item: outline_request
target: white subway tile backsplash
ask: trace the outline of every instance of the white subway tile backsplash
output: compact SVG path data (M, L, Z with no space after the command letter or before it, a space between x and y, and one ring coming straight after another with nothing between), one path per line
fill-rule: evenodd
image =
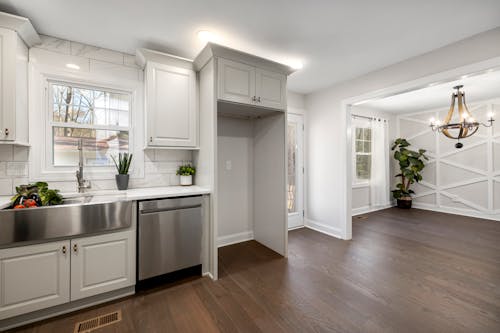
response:
M75 42L70 42L71 46L71 54L76 56L83 57L91 59L104 61L122 65L124 64L124 58L123 53L107 49Z
M146 173L175 173L179 165L179 162L146 162L145 165L145 169Z
M68 181L52 182L48 182L48 186L53 189L57 189L62 193L73 193L77 192L77 187L76 180L74 181Z
M29 159L29 149L28 147L18 146L14 146L13 149L13 161L18 161L27 162Z
M5 178L7 176L6 173L6 167L7 163L5 162L0 162L0 178Z
M6 179L0 179L0 195L4 195L4 196L8 195L12 195L13 191L12 190L12 179L8 178L4 178Z
M28 178L24 177L25 178L13 178L12 181L12 193L13 195L16 191L16 187L22 185L26 185L30 183Z
M192 151L188 150L155 150L155 161L191 161L192 159Z
M7 162L7 167L6 172L7 176L16 176L14 177L23 176L28 176L28 163L26 162Z
M13 157L13 150L12 145L0 145L0 161L12 161Z
M175 174L170 174L170 183L172 186L176 186L180 185L180 176L179 176Z

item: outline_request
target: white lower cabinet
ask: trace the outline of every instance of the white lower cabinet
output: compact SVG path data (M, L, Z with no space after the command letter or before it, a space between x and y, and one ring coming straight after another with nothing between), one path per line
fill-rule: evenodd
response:
M0 320L43 309L111 291L135 285L136 262L135 249L136 238L134 230L120 232L83 238L4 249L0 249Z
M135 285L135 233L131 231L120 232L85 238L75 239L71 241L71 299L72 301L130 286Z
M0 250L0 320L22 314L69 302L70 298L70 240L57 242L12 248Z

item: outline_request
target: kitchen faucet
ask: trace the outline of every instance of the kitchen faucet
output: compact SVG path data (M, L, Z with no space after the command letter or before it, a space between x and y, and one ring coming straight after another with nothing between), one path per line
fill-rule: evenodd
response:
M79 157L79 161L78 165L79 169L76 172L77 183L78 187L78 191L79 193L83 193L85 189L91 188L91 185L89 180L85 180L84 178L83 167L83 139L79 139L78 144Z

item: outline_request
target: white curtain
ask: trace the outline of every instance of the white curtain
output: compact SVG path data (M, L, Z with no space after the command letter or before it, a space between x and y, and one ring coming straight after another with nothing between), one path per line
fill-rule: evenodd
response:
M386 205L390 202L389 175L389 153L388 130L387 121L378 118L371 121L372 135L371 151L372 153L371 160L370 193L371 204L373 207Z

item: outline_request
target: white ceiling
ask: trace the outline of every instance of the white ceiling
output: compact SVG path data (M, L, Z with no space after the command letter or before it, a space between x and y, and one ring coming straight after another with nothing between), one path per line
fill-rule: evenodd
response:
M134 53L136 48L145 47L193 58L203 46L196 36L196 32L203 29L209 30L219 35L221 44L285 63L300 61L304 62L304 68L290 77L289 87L292 91L307 93L361 75L495 27L500 24L500 0L376 0L272 0L176 0L0 0L0 9L30 18L38 31L44 34L130 53Z
M407 113L444 107L449 107L451 102L451 95L454 90L452 88L457 85L464 85L463 91L465 91L466 99L466 103L469 105L475 102L500 97L500 70L477 75L464 77L454 81L434 85L424 88L380 99L373 100L360 104L364 107L386 112L395 113Z

